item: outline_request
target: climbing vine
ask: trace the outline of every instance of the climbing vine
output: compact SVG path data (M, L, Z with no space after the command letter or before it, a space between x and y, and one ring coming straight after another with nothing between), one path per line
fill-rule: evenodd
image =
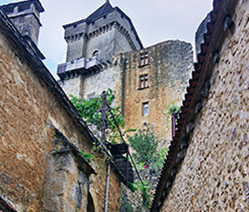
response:
M120 106L114 107L116 106L112 106L112 104L115 99L115 91L108 89L106 93L107 95L106 99L107 103L110 107L107 108L106 113L106 125L107 123L106 134L107 140L111 143L120 143L121 138L119 133L118 130L118 126L121 130L122 128L122 133L125 134L130 131L134 131L132 129L130 130L124 131L125 124L124 119L121 113L121 108ZM75 107L81 116L88 124L92 124L96 126L99 131L101 128L101 124L102 110L101 112L103 98L102 94L97 97L86 100L83 99L72 95L70 95L70 99L72 103Z

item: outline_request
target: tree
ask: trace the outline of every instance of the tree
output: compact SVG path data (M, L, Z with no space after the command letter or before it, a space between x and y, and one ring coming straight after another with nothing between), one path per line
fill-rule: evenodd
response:
M129 136L128 135L128 140L131 146L136 152L137 153L133 153L133 155L135 159L138 163L144 163L145 165L149 165L152 161L153 159L156 155L158 142L155 137L153 132L150 130L145 131L139 130L133 137Z

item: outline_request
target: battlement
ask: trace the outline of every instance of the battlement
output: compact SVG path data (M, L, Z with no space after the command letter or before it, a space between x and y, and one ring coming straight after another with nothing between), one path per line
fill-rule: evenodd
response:
M139 50L143 48L143 46L134 27L130 18L122 11L117 7L112 7L108 1L86 18L63 26L65 33L64 37L68 45L67 50L67 56L66 61L68 62L76 60L78 58L91 58L96 50L99 54L100 60L104 61L111 60L112 56L122 53L132 51Z
M109 62L111 61L107 61L107 63L105 63L99 60L98 56L96 55L97 56L92 56L92 57L88 59L84 58L80 58L69 62L63 63L58 65L57 72L57 73L61 80L77 77L79 75L86 75L84 76L90 75L105 69L106 68L113 63Z

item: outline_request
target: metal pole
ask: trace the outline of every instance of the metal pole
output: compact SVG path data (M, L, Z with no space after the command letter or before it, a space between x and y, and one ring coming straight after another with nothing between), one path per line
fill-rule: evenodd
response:
M130 146L126 143L123 137L120 129L115 119L113 114L112 114L110 105L107 104L107 106L110 112L115 124L116 125L118 130L121 137L121 140L126 144L127 144L127 148L128 147ZM138 176L140 180L144 187L144 185L143 181L141 177L142 176L140 176L135 164L135 163L129 151L129 148L127 152L131 159L133 165L135 169L136 173Z
M172 141L175 135L175 112L172 112L171 116L172 128Z
M109 183L110 169L110 164L108 161L107 171L106 186L105 202L105 210L103 211L107 212L108 208L108 199L109 187Z
M101 122L101 131L102 133L101 140L103 144L106 144L106 133L105 131L107 126L106 125L106 110L107 100L106 102L107 95L105 91L103 91L102 96L102 108L101 113L102 111Z
M140 176L135 164L135 163L130 153L129 154L134 167L139 178L143 186L144 186L143 180L142 180L141 176Z
M127 144L126 160L126 183L128 187L128 182L129 172L128 167L129 169L129 159L128 161L129 153L129 145Z

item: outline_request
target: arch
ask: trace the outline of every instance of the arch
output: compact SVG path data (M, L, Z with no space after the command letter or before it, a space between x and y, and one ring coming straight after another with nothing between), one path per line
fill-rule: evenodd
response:
M92 56L98 56L99 55L99 51L97 50L95 50L92 54Z

